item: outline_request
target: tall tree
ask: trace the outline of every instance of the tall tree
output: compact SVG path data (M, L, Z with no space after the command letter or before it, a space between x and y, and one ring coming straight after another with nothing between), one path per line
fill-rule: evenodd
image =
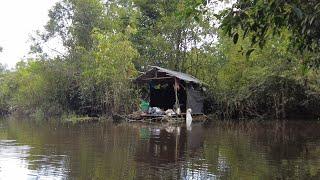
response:
M93 28L99 28L103 29L104 7L102 1L98 0L64 0L57 3L49 12L49 17L50 19L48 23L45 27L47 32L44 37L48 39L57 36L59 36L63 41L64 46L68 48L75 48L78 46L82 47L89 51L92 45L92 40L91 35Z
M200 17L197 22L194 18L182 18L182 15L185 11L187 7L184 1L176 1L172 0L168 1L156 1L134 0L135 5L139 8L141 14L138 22L137 31L132 38L133 43L137 48L140 55L140 65L159 65L169 67L178 70L186 70L185 64L187 52L193 47L198 46L193 42L198 42L202 40L201 38L205 37L206 30L209 30L205 26L209 24L204 17Z

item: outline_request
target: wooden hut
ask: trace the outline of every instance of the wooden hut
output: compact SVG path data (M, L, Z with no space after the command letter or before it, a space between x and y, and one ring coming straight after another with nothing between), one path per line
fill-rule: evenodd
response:
M151 66L150 70L144 73L135 79L135 82L139 84L144 84L148 86L149 102L151 107L158 107L164 110L171 109L180 108L182 113L185 113L188 108L192 108L192 114L203 114L203 104L204 98L202 86L202 82L196 78L188 74L167 69L156 66Z

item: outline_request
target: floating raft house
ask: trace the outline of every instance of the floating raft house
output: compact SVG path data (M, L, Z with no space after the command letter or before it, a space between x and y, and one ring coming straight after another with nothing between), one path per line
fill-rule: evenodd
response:
M158 107L164 110L180 107L182 113L185 113L188 108L192 108L192 114L203 114L203 109L204 95L202 85L203 83L198 79L188 74L167 69L156 66L151 66L150 70L144 73L135 79L135 82L141 85L147 85L149 93L149 103L151 107Z

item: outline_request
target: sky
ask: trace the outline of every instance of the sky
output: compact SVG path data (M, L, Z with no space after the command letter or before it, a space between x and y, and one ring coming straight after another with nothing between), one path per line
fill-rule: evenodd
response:
M59 0L0 0L0 46L4 49L0 54L0 63L5 64L10 68L14 67L16 63L27 56L29 51L30 41L30 35L35 34L35 30L43 30L43 27L49 19L48 14L49 9Z

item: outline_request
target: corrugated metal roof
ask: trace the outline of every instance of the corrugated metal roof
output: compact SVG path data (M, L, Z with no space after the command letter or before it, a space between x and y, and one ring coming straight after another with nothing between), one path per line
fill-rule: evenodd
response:
M158 69L161 72L167 73L168 75L173 76L185 81L192 82L196 83L201 84L201 81L198 79L188 74L184 73L171 70L163 68L156 66L152 66L150 67Z
M176 77L177 78L183 80L187 82L193 82L198 84L202 84L200 80L188 74L184 73L171 70L163 68L156 66L149 66L153 69L149 70L150 71L154 69L159 70L157 71L162 72L168 74L168 76ZM137 79L142 77L141 76L137 78Z

